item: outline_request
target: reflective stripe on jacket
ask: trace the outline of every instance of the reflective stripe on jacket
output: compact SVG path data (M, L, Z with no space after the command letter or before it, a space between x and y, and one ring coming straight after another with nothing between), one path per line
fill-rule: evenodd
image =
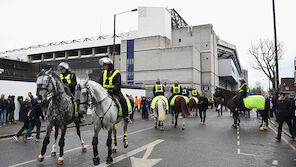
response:
M179 93L180 93L181 86L179 85L177 86L173 86L173 92L174 94Z
M103 77L103 87L106 88L114 88L115 86L113 84L113 79L116 75L116 74L120 72L117 70L116 69L110 77L107 76L107 70L104 70ZM107 78L109 82L107 83L106 84L107 80Z
M70 79L71 75L71 74L66 75L66 77L63 76L63 74L60 74L60 78L63 82L63 79L67 79L66 80L69 85L71 82L71 77Z
M160 93L164 92L163 87L163 85L162 84L159 84L155 85L155 93Z

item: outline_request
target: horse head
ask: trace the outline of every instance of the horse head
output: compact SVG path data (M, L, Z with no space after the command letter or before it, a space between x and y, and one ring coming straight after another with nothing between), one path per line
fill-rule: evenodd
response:
M77 93L79 97L80 104L79 106L79 110L82 112L87 112L88 107L91 103L91 101L92 97L90 88L88 82L88 80L87 80L81 84L80 83L78 87L77 85Z
M48 71L43 70L38 74L36 84L37 82L37 91L36 93L37 97L41 98L41 101L43 101L47 99L47 96L53 93L57 92L57 80L52 76L57 75L52 72L52 69L46 70Z
M214 94L212 95L217 98L217 97L221 97L222 95L221 94L221 90L220 92L221 88L217 87L216 86Z

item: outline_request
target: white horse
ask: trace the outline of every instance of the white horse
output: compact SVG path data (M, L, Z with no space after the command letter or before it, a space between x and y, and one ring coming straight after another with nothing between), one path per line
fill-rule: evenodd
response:
M116 128L115 126L123 120L123 117L118 115L119 110L116 104L113 100L108 94L106 89L102 87L99 83L89 80L81 85L80 91L80 109L82 112L86 112L88 107L93 107L93 114L92 114L94 126L94 134L92 142L94 156L93 161L94 165L98 165L100 163L100 159L98 155L98 147L97 149L98 141L98 133L102 128L108 131L107 145L108 149L108 155L106 160L106 164L109 164L113 162L112 156L112 152L116 152L117 141L116 140ZM127 124L124 120L124 138L123 140L124 144L124 148L128 148L127 133ZM114 136L114 146L111 150L112 142L112 131Z
M154 110L153 108L154 118L155 128L158 128L156 127L160 126L160 130L164 130L164 122L166 118L166 113L165 115L166 108L166 104L163 99L159 98L156 103ZM157 125L158 123L158 126Z

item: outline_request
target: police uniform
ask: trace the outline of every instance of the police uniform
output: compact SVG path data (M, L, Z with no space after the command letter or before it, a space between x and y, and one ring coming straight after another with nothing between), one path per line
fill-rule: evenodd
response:
M171 93L172 93L171 97L169 99L169 104L171 100L175 95L182 95L182 86L181 88L180 84L176 83L171 89Z
M196 91L194 88L194 91L193 89L191 93L193 97L197 97L198 95L197 89Z
M182 94L183 96L187 96L188 98L188 92L186 88L182 89Z
M60 78L64 84L68 86L69 87L71 92L74 97L75 94L75 86L77 85L77 81L75 73L71 73L71 72L67 70L65 73L60 73Z
M241 85L239 89L238 94L235 100L238 106L238 108L242 108L243 98L246 98L247 97L249 92L249 88L245 82L243 80L243 83Z
M161 84L155 84L154 88L153 86L153 91L154 97L161 95L164 96L164 94L165 90L163 85Z

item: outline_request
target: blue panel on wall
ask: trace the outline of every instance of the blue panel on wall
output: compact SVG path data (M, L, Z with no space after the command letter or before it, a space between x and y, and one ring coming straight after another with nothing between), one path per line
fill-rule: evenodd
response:
M126 64L127 70L127 80L128 84L133 84L134 80L134 40L127 40L127 59L126 63L128 64Z

